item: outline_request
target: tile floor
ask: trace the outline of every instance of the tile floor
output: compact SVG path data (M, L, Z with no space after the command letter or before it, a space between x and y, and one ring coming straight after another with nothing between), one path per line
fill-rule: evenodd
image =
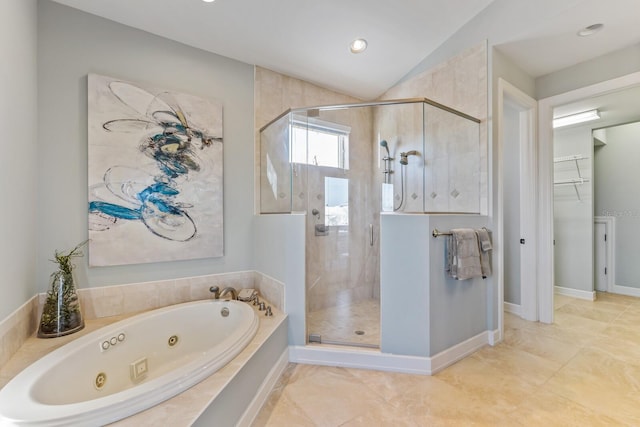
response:
M379 301L374 299L368 299L347 305L337 306L311 312L308 315L308 332L321 334L322 342L329 343L350 343L356 345L361 345L379 347L380 343L380 310ZM365 334L359 335L354 332L361 331Z
M592 302L555 295L555 324L548 325L526 321L505 312L505 340L495 347L488 346L433 376L424 376L353 369L290 364L255 421L254 426L468 426L640 426L640 299L609 294L598 294L598 301Z

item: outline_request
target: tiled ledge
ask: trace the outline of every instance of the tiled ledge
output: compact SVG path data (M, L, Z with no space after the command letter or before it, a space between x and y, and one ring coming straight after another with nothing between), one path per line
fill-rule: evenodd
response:
M257 289L260 295L280 311L284 311L284 284L270 277L255 271L245 271L207 275L159 281L135 283L94 288L80 288L78 292L84 319L89 320L115 316L122 316L180 303L211 298L209 287L217 285L221 289L227 286L231 286L237 289L250 288ZM7 362L37 329L42 308L46 295L42 293L35 296L9 316L0 322L0 368Z
M264 312L257 311L257 307L252 308L258 313L260 321L258 330L253 340L231 361L215 373L194 386L171 398L148 409L116 422L110 425L124 427L146 425L164 425L183 426L192 425L212 401L223 392L226 386L238 373L245 363L258 352L265 343L286 320L286 315L276 308L273 311L273 316L269 317L264 316ZM38 339L32 334L22 345L11 360L0 367L0 388L30 364L72 340L115 322L131 316L125 314L97 319L87 319L85 328L77 333L54 339Z
M38 295L36 295L7 317L0 322L0 367L4 366L7 362L17 351L24 343L29 336L37 329L39 320L38 303Z

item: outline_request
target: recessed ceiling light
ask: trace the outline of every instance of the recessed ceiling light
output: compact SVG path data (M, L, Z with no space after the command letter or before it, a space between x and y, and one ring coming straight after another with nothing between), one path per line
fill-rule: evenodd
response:
M553 128L556 128L589 121L595 120L600 118L599 111L596 109L593 110L585 111L553 119Z
M595 24L593 24L583 28L577 32L578 37L579 36L584 37L590 36L598 32L603 29L604 25L605 24L599 23Z
M358 39L353 40L350 45L350 51L355 54L363 52L367 47L367 42L365 39L361 38L356 38Z
M208 3L216 1L214 0L203 0L203 1Z

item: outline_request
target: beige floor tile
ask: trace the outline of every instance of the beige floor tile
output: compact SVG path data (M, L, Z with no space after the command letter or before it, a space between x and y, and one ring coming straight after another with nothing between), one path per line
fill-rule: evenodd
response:
M622 314L619 308L603 307L602 304L583 305L579 304L570 303L564 305L556 310L556 313L564 313L602 322L608 323L612 322Z
M318 426L338 426L358 416L363 415L387 404L380 396L358 380L346 370L340 370L326 371L321 374L313 375L307 378L302 378L287 386L283 395L303 411L306 416ZM322 396L321 400L317 396Z
M504 344L509 346L557 363L564 364L577 354L584 345L582 342L573 340L569 337L558 338L550 334L533 334L528 331L519 329L513 329L509 330L505 330Z
M623 340L627 342L633 343L636 345L640 345L640 325L636 326L623 325L619 324L611 324L602 331L602 335L613 338Z
M466 395L474 396L492 409L508 413L512 411L535 390L535 386L528 380L504 371L476 358L469 357L436 374L436 378L460 390L464 391Z
M575 299L564 295L556 294L554 296L554 309L558 309L560 307L573 301Z
M596 338L589 346L588 348L597 349L605 353L610 357L618 359L622 362L640 367L640 346L637 342L627 341L623 339L607 336Z
M639 298L619 294L604 292L596 292L596 302L610 302L622 305L628 306L640 303Z
M612 426L640 426L640 299L605 293L598 293L596 302L586 301L555 295L555 323L551 325L526 321L510 313L505 313L505 329L504 342L494 347L486 347L433 376L414 375L363 370L293 364L288 367L254 425L263 426L421 426Z
M348 369L346 370L388 402L402 394L408 389L417 385L425 381L425 376L388 372L359 369Z
M273 407L264 408L258 416L252 425L255 427L281 427L285 426L308 427L315 427L316 425L299 407L286 396L282 395L277 401L273 402Z
M515 348L502 344L492 347L484 347L469 357L482 361L487 364L503 375L511 375L534 385L540 385L544 383L558 370L562 367L563 363L549 359Z
M636 327L640 325L640 305L638 308L634 307L630 307L623 311L618 318L613 322L617 325Z
M640 425L640 368L611 357L601 350L584 349L555 375L549 381L545 386L562 396L598 413L612 418L618 421L630 425Z
M554 326L571 331L579 332L580 334L591 335L596 335L603 331L608 326L607 322L600 321L586 318L579 315L565 313L560 311L555 311L554 316Z
M570 400L550 392L544 388L529 396L531 397L520 405L515 412L524 425L531 426L546 426L579 427L590 426L594 427L599 426L605 427L624 426L624 424L604 415L576 403Z

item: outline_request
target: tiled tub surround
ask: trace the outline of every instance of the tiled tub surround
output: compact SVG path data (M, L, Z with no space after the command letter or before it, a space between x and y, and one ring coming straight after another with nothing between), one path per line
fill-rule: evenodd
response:
M140 312L179 303L210 298L209 286L257 289L262 299L273 307L273 317L266 317L263 312L259 312L260 326L255 338L235 359L213 375L185 392L161 404L121 421L116 425L153 425L155 420L172 425L192 425L199 417L215 411L216 406L230 399L226 395L236 379L248 376L254 381L259 380L251 390L259 389L263 379L277 378L279 369L287 361L285 350L287 346L286 317L282 312L284 290L282 283L255 271L219 274L156 282L150 282L79 290L86 325L84 330L74 334L53 339L40 339L35 337L39 317L38 294L0 323L0 339L2 343L0 375L0 388L30 364L57 348L87 333ZM238 418L248 406L249 410L257 410L261 402L256 397L256 404L249 406L253 397L249 395L246 402L237 402L231 405L235 410L226 415ZM270 390L270 385L264 385L265 394ZM212 408L203 415L207 407Z
M197 425L210 425L207 420L214 414L217 420L227 420L217 425L234 425L242 418L245 424L249 424L287 363L286 317L279 309L274 309L272 317L267 317L259 311L260 326L252 342L234 359L214 374L182 393L160 404L110 425L119 426L164 425L180 426ZM18 351L0 371L0 385L4 386L10 379L36 360L74 339L102 327L131 316L130 314L90 320L86 320L86 327L76 334L58 338L45 340L31 336ZM246 385L247 381L254 381L249 390ZM236 404L228 405L228 400L233 400ZM257 395L252 394L258 389Z

